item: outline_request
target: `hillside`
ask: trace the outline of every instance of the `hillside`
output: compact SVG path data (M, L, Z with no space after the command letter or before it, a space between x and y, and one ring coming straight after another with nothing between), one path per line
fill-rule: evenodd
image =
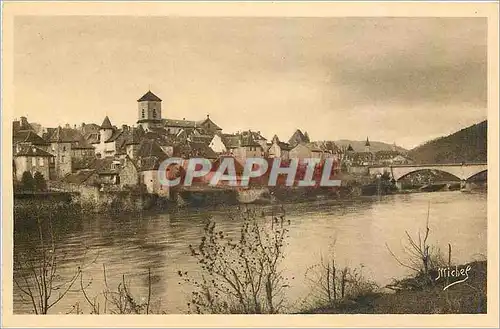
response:
M409 152L409 156L418 163L450 163L473 162L487 162L487 120L463 129L446 137L441 137L430 141L413 149Z
M343 139L341 140L334 141L335 144L340 147L344 146L346 147L350 144L356 152L363 152L365 149L365 144L366 140L360 141L356 141ZM388 151L393 150L393 144L386 143L377 141L370 141L370 151L374 152L381 151ZM396 146L396 150L405 154L408 150L398 146Z

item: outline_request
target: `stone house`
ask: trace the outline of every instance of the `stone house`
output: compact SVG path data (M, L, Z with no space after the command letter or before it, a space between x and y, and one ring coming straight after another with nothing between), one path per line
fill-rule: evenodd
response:
M240 134L239 147L233 149L232 153L237 159L242 160L249 158L258 157L264 157L264 149L261 144L254 140L254 135L249 131L248 133L244 133Z
M148 193L152 193L167 197L169 196L169 188L161 183L158 170L162 161L168 158L168 156L164 151L157 141L148 139L143 139L140 144L136 155L137 157L138 178L139 184L144 184Z
M61 178L74 171L73 164L75 163L84 161L95 158L95 148L86 140L81 132L77 129L70 128L68 126L64 128L58 127L48 131L48 139L50 143L50 152L55 155L55 178Z
M50 153L33 145L18 143L15 147L15 151L13 154L13 176L19 181L20 181L24 172L29 171L33 175L37 172L41 173L46 180L50 179L51 175L50 165L51 167L51 159L55 156Z
M270 145L267 150L267 156L270 158L280 158L284 160L288 160L290 157L290 152L291 148L289 144L280 141L277 135L274 135Z
M290 159L295 159L314 158L323 159L323 151L314 144L312 143L308 143L310 144L298 144L289 151L289 155Z

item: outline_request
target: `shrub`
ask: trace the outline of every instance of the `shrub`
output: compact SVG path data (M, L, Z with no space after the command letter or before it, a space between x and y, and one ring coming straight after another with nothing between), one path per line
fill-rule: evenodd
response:
M25 191L33 191L35 186L35 182L33 177L30 171L24 171L21 180L21 188Z
M197 278L189 276L187 272L178 272L185 282L193 285L194 289L191 300L188 304L189 310L198 313L242 313L247 314L278 313L282 310L284 302L283 290L287 287L286 280L279 269L280 262L284 256L283 249L290 222L286 220L284 216L267 218L259 222L255 211L247 210L241 213L242 225L239 237L236 241L229 237L222 231L217 231L215 222L210 218L206 224L201 242L197 247L190 246L191 253L196 259L201 269L201 275Z
M34 176L33 177L34 189L37 191L46 191L47 189L47 183L43 175L39 172L35 172Z

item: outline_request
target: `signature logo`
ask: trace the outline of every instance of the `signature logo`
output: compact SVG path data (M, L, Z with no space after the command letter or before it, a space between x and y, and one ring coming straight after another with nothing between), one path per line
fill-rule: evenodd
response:
M457 284L462 283L468 280L469 278L469 273L471 269L471 265L467 265L466 267L460 267L456 266L454 267L450 267L438 268L438 275L436 279L434 280L454 278L458 280L446 285L443 289L444 290L448 289L448 288Z

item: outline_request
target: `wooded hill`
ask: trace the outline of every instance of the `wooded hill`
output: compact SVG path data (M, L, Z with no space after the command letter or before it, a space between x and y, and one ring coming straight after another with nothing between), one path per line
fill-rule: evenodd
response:
M409 156L417 163L436 163L487 162L487 119L483 122L470 126L450 135L432 140L409 151Z

